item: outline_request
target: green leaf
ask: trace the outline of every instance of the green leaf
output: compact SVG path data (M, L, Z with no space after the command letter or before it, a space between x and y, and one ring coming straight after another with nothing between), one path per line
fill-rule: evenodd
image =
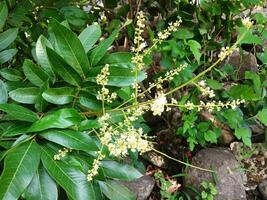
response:
M238 127L235 131L235 135L238 139L242 139L243 143L248 146L251 147L252 143L251 145L251 132L249 128L241 127L239 129Z
M28 80L35 85L39 87L43 86L43 85L49 78L47 74L38 66L34 64L31 60L27 59L26 59L23 64L23 71Z
M201 51L201 47L200 43L196 42L198 41L193 40L189 40L188 43L189 46L191 51L199 64L200 61L201 55L200 49Z
M97 151L98 149L97 145L95 143L88 134L77 131L71 130L46 130L48 131L41 132L40 135L41 136L46 139L53 142L69 148L72 149L81 150L87 152L93 151Z
M132 58L133 54L128 52L115 52L117 53L112 53L104 56L99 63L99 65L103 65L108 64L114 66L125 68L133 68L134 66L134 64L132 62Z
M29 127L29 124L24 122L23 123L19 123L17 122L13 124L6 129L4 131L2 135L0 136L3 137L10 137L24 134L25 133L26 133Z
M136 169L133 166L125 164L126 163L121 163L113 161L102 161L101 164L101 168L102 168L105 175L105 176L121 180L131 181L136 179L142 177L142 174Z
M108 85L112 86L123 87L132 85L134 82L136 78L135 79L135 74L132 69L128 68L124 68L112 66L110 66L109 69L110 74L108 77ZM95 67L90 69L89 74L88 80L94 82L96 82L96 77L101 71L102 67ZM145 73L141 71L140 73L139 71L137 78L138 82L139 82L143 81L146 77Z
M261 87L261 83L260 76L257 74L253 73L249 71L246 71L245 74L245 78L248 79L252 80L255 92L260 95L261 93L262 88Z
M36 173L31 182L26 189L24 193L23 197L28 200L57 200L58 198L58 191L57 186L53 179L51 178L42 165L40 165L39 168Z
M0 4L0 28L1 30L4 26L8 15L8 9L5 1L1 1Z
M0 104L2 104L7 103L8 97L8 95L6 85L1 79L0 81Z
M52 19L49 24L49 31L55 39L56 44L55 47L56 52L63 57L66 62L82 77L84 78L86 73L88 73L89 67L89 63L84 49L80 41L76 35L70 30L56 21L57 20Z
M18 70L11 68L4 68L0 70L0 72L1 76L7 80L12 81L19 81L23 79L22 75Z
M212 89L214 90L218 90L223 89L223 87L221 83L216 80L212 79L207 79L206 81L208 86Z
M75 86L79 86L82 81L78 73L74 70L65 62L63 58L56 53L56 52L49 48L47 48L46 51L51 65L54 71L65 81L70 84Z
M16 28L11 28L0 34L0 51L4 49L10 45L16 38L18 33L18 29Z
M46 47L48 47L52 49L52 46L50 42L42 35L38 38L38 39L36 43L36 49L35 47L36 53L36 55L38 62L41 66L47 73L52 81L54 81L55 77L55 75L49 61L46 49Z
M123 185L122 185L115 181L108 180L106 181L98 181L101 191L103 192L105 196L111 200L135 200L136 198L129 190L128 188Z
M5 112L14 118L21 121L34 122L38 120L37 114L30 110L22 106L14 104L0 104L0 110Z
M204 137L207 142L216 143L217 143L217 137L216 133L210 130L204 133Z
M15 200L19 198L22 193L31 181L37 170L40 160L40 152L38 147L34 140L32 140L16 147L12 149L12 150L8 152L4 162L4 169L0 179L0 199L5 200Z
M94 110L95 111L100 110L102 109L102 105L101 101L97 100L95 96L85 93L82 93L79 98L79 104L88 109Z
M59 105L63 105L66 104L71 103L75 95L75 91L74 88L68 87L64 87L60 88L50 88L45 91L42 95L43 98L48 102Z
M42 162L44 166L50 175L67 193L72 199L77 200L99 200L96 197L92 183L88 182L87 179L86 174L85 174L81 171L64 162L63 160L59 161L54 160L53 158L56 153L48 147L42 146L42 152L41 156Z
M17 51L17 49L7 49L9 50L5 50L1 52L0 53L0 64L4 64L5 62L9 61L16 55Z
M100 37L101 35L101 30L100 26L96 23L88 27L83 30L79 36L79 40L80 40L84 48L86 53L90 50Z
M239 36L237 40L239 40L239 37L244 34L245 34L245 35L241 41L239 42L240 46L242 44L257 44L261 45L263 44L263 40L258 36L253 34L252 30L247 30L246 28L242 27L240 28L239 29Z
M262 109L262 110L258 112L257 116L262 123L266 126L267 126L267 108L266 108Z
M42 131L48 129L57 128L62 129L67 128L76 124L82 121L82 119L80 115L75 109L69 108L64 108L50 113L46 115L42 118L34 123L32 125L29 129L28 132L37 132Z
M59 11L62 12L64 15L65 19L71 24L75 26L79 26L80 27L85 25L87 20L88 20L88 14L80 8L75 6L65 6Z
M194 33L191 31L185 28L179 28L178 30L173 33L173 36L178 39L189 39L194 37Z
M48 89L49 87L49 81L47 80L40 89L40 92L37 97L35 105L36 110L40 112L43 112L47 106L47 103L42 96L42 93Z
M222 113L223 117L226 118L227 121L229 126L233 129L237 129L236 128L242 125L243 117L237 110L228 109L230 110L227 110L223 112Z
M229 94L236 99L242 99L250 101L257 101L262 97L258 95L257 95L254 90L252 86L251 88L251 85L239 84L231 87L228 91Z
M29 104L35 104L37 98L40 91L40 89L35 87L30 87L28 88L20 88L13 90L10 92L9 93L10 98L20 103Z
M115 30L108 38L100 42L98 46L92 50L92 52L90 54L90 60L91 66L95 66L102 58L106 53L109 47L111 46L118 34L119 30Z
M260 60L263 64L267 64L267 48L265 48L264 52L260 53L257 53L258 60L259 58Z

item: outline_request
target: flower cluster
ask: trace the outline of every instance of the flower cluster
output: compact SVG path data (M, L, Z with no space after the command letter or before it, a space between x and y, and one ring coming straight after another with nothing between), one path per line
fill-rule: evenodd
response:
M59 160L67 155L68 152L70 152L72 151L66 148L64 148L59 150L58 149L58 154L54 155L53 159L55 160Z
M89 182L93 180L93 177L97 175L98 174L98 170L100 165L100 161L104 159L105 156L100 152L98 152L98 156L93 162L92 169L88 170L87 178L87 182L88 180Z
M135 70L139 71L143 69L144 68L144 64L143 62L144 56L150 54L155 47L164 40L168 38L171 34L172 32L177 30L181 23L182 22L180 18L176 21L174 22L170 22L168 28L163 31L158 33L158 37L154 39L153 40L153 44L150 48L144 49L147 45L147 44L142 36L145 26L145 18L144 14L141 10L137 15L137 26L135 30L135 34L134 43L135 47L132 48L132 50L135 54L136 55L132 57L132 62L135 66ZM141 53L139 52L144 51Z
M105 87L107 85L108 81L108 76L110 75L109 70L109 66L107 63L102 69L100 73L101 74L98 74L96 78L96 82L97 84L102 86L101 90L99 92L98 90L97 99L103 101L108 101L106 102L111 103L113 99L115 99L117 98L117 94L114 92L110 94L110 93L109 89Z
M167 99L164 93L160 92L157 95L157 96L151 105L151 108L150 108L153 113L153 115L159 115L159 116L164 112L166 104L167 104Z
M143 31L144 33L145 23L145 17L143 11L139 11L141 12L138 12L137 17L137 22L135 32L134 42L135 48L133 48L134 53L135 52L139 52L143 50L144 47L145 49L146 43L145 45L144 38L142 36Z
M131 120L132 120L136 119L138 114L143 114L143 111L140 110L135 113L135 116L126 117L124 121L117 124L113 124L108 121L112 119L108 113L107 113L100 117L98 121L101 126L100 131L100 140L103 145L107 146L109 151L111 155L118 157L123 157L127 155L128 154L128 150L135 151L139 151L137 152L143 153L150 150L150 144L146 136L141 128L137 129L131 124Z
M218 56L220 60L222 60L231 55L234 51L239 50L236 48L229 48L228 46L226 47L222 47L220 52Z
M167 72L164 77L159 77L156 82L157 83L151 83L149 84L149 88L152 88L156 86L157 89L162 89L162 83L165 81L169 81L173 80L174 76L177 75L189 65L187 63L183 63L185 64L182 64L176 68L168 71Z
M245 17L247 18L242 19L242 24L248 29L249 29L253 26L253 22L251 21L249 17Z
M241 104L246 102L243 100L238 99L236 100L235 100L223 103L224 102L218 101L219 102L214 101L208 102L206 103L202 101L200 101L200 104L196 105L189 101L184 105L186 109L190 110L197 109L199 111L206 109L210 112L214 111L215 110L219 111L224 108L229 108L234 109L236 108Z
M166 39L170 36L172 32L176 31L178 27L179 27L182 22L181 18L178 19L178 20L173 23L174 22L170 22L168 28L163 31L158 33L158 38L161 42L162 41Z
M206 82L207 81L202 80L200 81L199 81L197 85L198 85L198 87L201 92L203 96L209 96L207 97L211 98L215 97L214 90L213 90L209 87L207 87Z

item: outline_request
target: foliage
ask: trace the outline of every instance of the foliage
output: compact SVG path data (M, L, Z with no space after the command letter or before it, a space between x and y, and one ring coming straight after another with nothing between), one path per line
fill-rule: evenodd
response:
M210 144L216 144L221 136L221 127L216 126L211 119L204 120L200 113L205 111L211 113L216 120L228 125L238 139L251 146L251 130L249 126L252 121L266 125L266 49L260 52L253 52L261 62L261 69L259 73L245 72L244 77L240 78L238 69L223 62L237 47L241 53L250 45L252 51L266 39L266 16L259 13L251 14L255 26L247 27L240 17L240 6L245 10L261 3L260 1L201 1L200 5L191 4L186 1L167 1L166 6L160 1L146 1L140 5L130 4L115 0L102 2L104 7L91 3L92 7L88 12L88 2L81 1L63 0L58 1L26 0L18 3L14 0L5 1L1 0L0 5L0 143L1 178L0 199L107 199L135 199L134 195L119 180L130 181L142 176L143 167L138 160L138 154L153 149L152 140L147 134L151 129L143 116L148 111L156 115L165 115L172 109L179 109L181 116L180 122L176 125L177 135L185 138L192 152L198 143L203 147ZM158 178L162 185L162 196L171 199L187 198L188 195L170 194L166 191L170 183L159 174ZM203 183L202 199L212 199L217 191L211 183ZM128 154L133 162L125 165L122 158ZM151 20L146 25L138 23L139 18ZM241 104L245 100L245 107L238 108ZM225 45L231 48L220 51ZM162 18L152 23L160 14ZM145 11L137 14L138 8ZM118 50L125 46L124 52ZM225 89L227 85L231 85L230 89ZM130 53L130 46L134 47ZM155 82L149 83L153 78ZM154 57L159 54L159 58Z

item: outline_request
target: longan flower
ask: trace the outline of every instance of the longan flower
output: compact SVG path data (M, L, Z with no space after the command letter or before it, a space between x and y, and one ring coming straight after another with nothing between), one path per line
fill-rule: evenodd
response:
M234 51L238 51L238 48L234 48L230 49L227 45L227 47L223 47L222 46L221 51L218 56L218 57L222 60L231 55Z
M202 81L199 81L197 85L198 85L198 87L201 92L203 96L209 96L207 97L211 98L215 97L214 90L213 90L209 87L207 87L206 82L204 80L200 80Z
M61 158L65 157L69 151L70 152L72 151L66 148L64 148L59 150L58 149L58 154L54 155L53 159L56 160L61 160Z
M253 22L251 21L249 17L244 18L242 20L242 24L248 29L249 29L253 26Z
M159 115L159 116L163 113L165 109L165 105L167 104L167 99L164 93L160 92L159 92L156 98L151 105L151 107L150 108L153 113L153 115Z
M93 177L97 175L98 174L98 170L100 166L100 162L103 158L104 159L105 156L100 152L98 152L99 154L97 158L93 161L93 164L92 169L88 170L87 178L87 182L88 180L89 182L93 180Z

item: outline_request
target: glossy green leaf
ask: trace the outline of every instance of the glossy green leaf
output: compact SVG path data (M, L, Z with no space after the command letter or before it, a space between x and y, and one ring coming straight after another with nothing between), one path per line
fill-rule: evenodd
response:
M62 12L64 16L67 21L68 22L72 25L80 27L85 25L87 20L88 20L88 14L84 11L76 6L64 6L61 10L60 8L60 12Z
M7 49L9 50L5 50L1 52L0 53L0 64L4 64L5 62L9 61L16 55L17 51L17 49Z
M7 102L8 98L8 94L7 90L6 85L1 79L0 82L0 104L8 103Z
M34 123L32 125L29 129L28 132L37 132L42 131L47 129L56 128L62 129L67 128L76 124L80 122L82 119L80 115L75 109L69 108L64 108L50 113L46 115L42 118Z
M17 123L17 122L13 124L6 129L4 131L1 136L2 137L10 137L20 135L26 133L29 127L29 124L24 122L22 123Z
M97 111L97 110L101 110L102 109L102 105L101 101L97 100L95 96L89 94L83 93L82 93L79 98L79 101L80 105L81 105L86 108Z
M23 197L28 200L57 200L58 198L58 191L57 186L53 179L51 178L42 165L40 165L36 173L31 182L26 189L24 193Z
M76 35L70 30L55 20L51 20L49 24L49 33L52 34L55 39L56 44L55 47L56 52L63 57L66 62L82 77L85 77L89 69L89 64L87 56L83 47L80 41Z
M129 86L133 84L136 78L135 77L135 73L129 68L124 68L112 66L110 66L109 69L110 74L108 77L108 85L113 86L122 87ZM96 77L101 71L102 67L95 67L90 69L88 80L91 81L96 82ZM138 82L140 82L146 78L146 76L144 72L139 72L137 78Z
M18 29L16 28L11 28L0 34L0 51L4 49L10 45L16 38L18 33Z
M42 162L44 166L50 175L67 193L72 199L77 200L99 200L96 197L92 183L88 182L87 179L86 174L85 174L81 171L64 162L63 160L59 161L54 160L53 158L56 153L56 152L47 147L42 146L42 152L41 156Z
M10 92L9 93L10 98L20 103L29 104L35 104L37 98L40 91L40 89L35 87L31 87L27 88L19 88Z
M18 120L23 121L34 122L38 120L38 118L37 114L30 110L22 106L14 104L0 104L0 110L7 113L8 114L14 118Z
M260 121L266 126L267 126L267 108L262 109L261 111L259 111L257 115Z
M52 49L52 46L50 42L42 35L37 39L36 46L35 51L36 49L36 55L38 62L41 66L47 73L49 76L51 80L53 80L55 79L55 75L49 61L46 49L46 47L48 47Z
M106 53L109 47L111 46L118 34L119 30L115 30L108 38L100 42L98 46L91 51L90 56L90 60L91 66L95 66L103 57Z
M48 140L61 145L67 147L71 149L81 150L87 152L93 151L97 151L99 149L98 148L95 143L88 134L72 130L48 130L41 133L40 134L42 137Z
M57 54L56 52L49 48L47 48L47 54L51 65L54 71L65 81L70 84L75 86L79 86L82 81L81 78L78 73L67 64L62 57Z
M23 64L23 71L28 80L35 85L39 87L41 87L45 82L45 81L49 79L48 75L37 65L32 62L31 60L27 59L26 59Z
M136 169L133 166L125 164L126 163L121 163L113 161L102 161L101 164L101 168L103 169L105 176L112 178L129 181L135 180L136 179L142 177L142 174Z
M127 187L115 181L108 180L106 181L98 181L101 191L103 192L105 196L111 200L135 200L136 198L129 190Z
M1 30L4 26L8 15L8 9L5 1L1 1L0 4L0 28Z
M35 107L37 111L42 112L44 111L48 104L44 99L42 96L42 93L48 89L49 87L49 81L47 80L40 89L40 93L38 95L36 100Z
M75 95L75 89L70 87L63 87L61 88L50 88L45 91L42 95L43 98L48 102L59 105L63 105L66 104L71 103Z
M1 76L7 80L12 81L19 81L23 79L22 75L18 70L11 68L2 68L0 71Z
M129 52L116 52L104 56L99 63L99 65L103 65L108 64L114 66L125 68L133 68L134 66L134 64L132 62L132 58L133 54Z
M83 30L79 36L79 40L80 40L84 48L86 53L90 50L100 37L101 35L101 29L99 25L97 24L93 24Z
M0 199L5 200L15 200L19 198L22 193L31 181L37 170L40 160L40 151L37 145L34 140L27 142L14 148L8 152L4 162L4 169L2 174L0 178Z

